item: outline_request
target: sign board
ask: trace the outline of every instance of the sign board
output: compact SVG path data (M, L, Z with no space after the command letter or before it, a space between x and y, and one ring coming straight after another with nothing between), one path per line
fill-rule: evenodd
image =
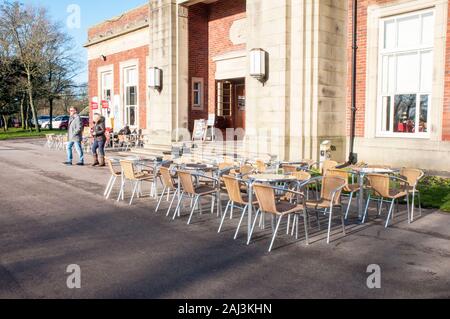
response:
M102 100L101 105L102 103L102 108L104 109L108 109L109 107L109 102L106 100Z
M216 120L216 116L213 112L213 114L209 114L208 118L207 125L208 126L214 127L215 125Z
M194 123L194 127L193 131L192 140L195 141L204 140L205 135L207 127L206 122L207 121L203 119L201 120L196 120Z
M98 110L99 106L97 102L91 102L91 109L94 110Z

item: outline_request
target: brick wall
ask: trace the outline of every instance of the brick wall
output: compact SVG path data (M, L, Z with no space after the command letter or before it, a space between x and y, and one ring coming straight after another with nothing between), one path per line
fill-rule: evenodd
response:
M443 117L443 124L442 122L443 128L442 139L445 141L450 141L450 7L449 5L447 14L448 18L447 23L447 35L445 63L446 63L445 70L445 83L444 96Z
M132 28L138 21L147 20L148 22L149 16L149 8L148 3L139 7L124 13L118 17L112 18L92 27L88 31L88 41L89 41L101 35L101 36L105 37L127 29L128 28Z
M189 98L190 112L189 126L192 130L194 119L207 118L208 113L215 113L216 96L215 77L216 66L213 60L215 56L223 54L232 51L245 49L245 44L235 45L230 41L229 32L233 22L242 19L246 17L246 0L222 0L208 5L202 4L193 5L189 9L189 67ZM192 111L191 91L192 81L192 77L203 77L205 82L204 87L205 94L204 98L205 108L203 112L196 111Z
M145 46L134 49L125 51L115 54L107 56L106 62L99 58L89 61L89 100L92 101L92 98L96 96L100 98L100 95L98 91L98 68L105 66L114 65L114 90L112 96L121 94L120 71L120 63L123 62L134 59L138 59L139 63L139 128L146 129L147 88L146 59L149 53L149 46ZM121 96L121 104L123 108L123 96Z
M358 27L357 82L357 108L358 110L356 118L356 135L363 138L365 130L364 124L365 118L366 86L366 77L367 37L367 9L369 5L378 4L394 3L399 1L387 0L360 0L358 3ZM450 18L447 22L446 65L446 70L443 119L443 132L442 139L450 142ZM353 29L352 20L352 0L348 0L349 7L348 42L348 77L347 122L348 134L350 133L351 117L351 89L352 43L352 33ZM447 14L450 17L450 5Z

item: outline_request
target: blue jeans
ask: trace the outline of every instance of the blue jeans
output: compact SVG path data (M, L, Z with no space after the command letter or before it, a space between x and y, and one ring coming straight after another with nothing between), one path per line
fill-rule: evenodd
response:
M96 155L98 149L98 155L103 156L105 156L105 149L104 151L105 145L105 140L101 139L102 140L99 140L95 138L94 141L92 148L92 151L93 155Z
M79 157L79 163L84 163L84 155L83 150L81 144L81 142L76 142L72 141L67 143L67 159L69 163L72 163L73 158L72 151L73 146L75 145L76 152L78 153Z

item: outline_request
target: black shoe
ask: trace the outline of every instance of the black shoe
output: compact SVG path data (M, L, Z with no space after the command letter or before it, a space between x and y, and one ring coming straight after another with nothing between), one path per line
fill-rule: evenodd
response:
M84 163L78 163L75 165L80 166L84 166Z
M72 163L70 162L64 162L63 164L68 166L72 166Z

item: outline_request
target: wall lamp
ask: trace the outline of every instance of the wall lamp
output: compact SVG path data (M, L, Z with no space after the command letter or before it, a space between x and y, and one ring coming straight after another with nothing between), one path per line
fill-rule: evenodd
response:
M258 48L257 48L250 50L250 75L258 80L264 84L267 80L267 67L268 53L262 49Z
M151 67L150 69L149 67L148 82L148 86L153 89L160 91L161 91L162 87L162 69L160 69L156 67Z

